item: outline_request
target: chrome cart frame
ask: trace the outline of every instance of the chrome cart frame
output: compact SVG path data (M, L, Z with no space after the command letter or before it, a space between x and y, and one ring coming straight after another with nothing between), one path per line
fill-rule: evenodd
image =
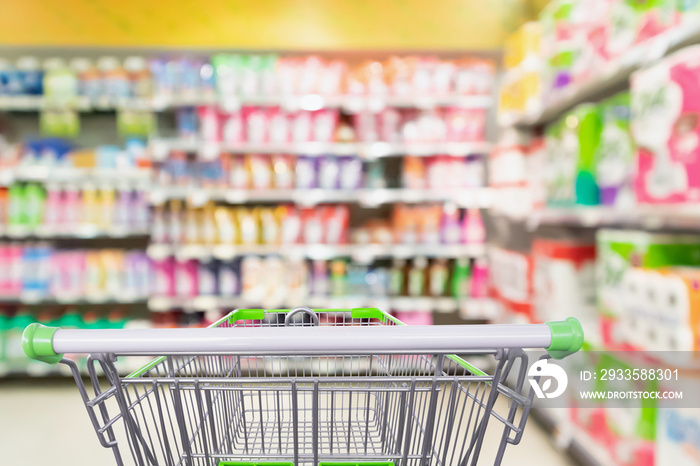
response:
M575 319L538 325L408 326L376 309L316 310L299 308L292 310L236 310L206 329L110 330L63 330L33 324L27 328L22 342L27 355L51 363L62 362L70 367L101 445L112 450L118 465L323 465L477 465L487 429L501 430L495 450L487 463L500 464L507 445L520 442L533 397L521 394L529 360L521 348L545 348L557 358L579 350L583 337L580 325ZM114 364L119 358L138 355L159 356L134 373L122 377ZM63 353L89 353L87 366L92 387L89 394L74 361L63 357ZM495 364L490 374L479 369L454 354L488 355ZM508 401L502 415L494 409L498 397ZM98 377L97 364L105 374L106 382Z

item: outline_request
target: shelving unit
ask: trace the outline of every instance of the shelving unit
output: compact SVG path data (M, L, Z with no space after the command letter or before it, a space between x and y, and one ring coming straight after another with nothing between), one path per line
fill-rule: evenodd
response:
M247 264L259 262L263 269L281 261L286 273L330 278L331 270L343 269L343 281L351 276L356 281L375 272L388 280L389 266L396 268L404 279L411 270L421 270L426 285L429 273L443 274L446 289L444 297L403 296L408 294L428 294L411 290L403 283L400 291L389 291L389 284L355 283L352 296L313 295L312 287L304 285L284 298L296 302L276 302L275 306L311 306L312 308L352 308L373 306L396 312L412 312L421 322L433 318L428 313L452 314L440 320L489 321L496 317L492 302L475 292L474 297L451 297L469 295L471 283L483 283L485 244L286 244L255 245L154 244L154 225L162 220L166 237L191 240L192 219L211 221L218 228L216 216L209 217L211 204L216 212L228 212L234 229L246 213L262 234L264 228L258 214L282 203L286 209L276 209L274 220L282 228L281 211L293 212L301 223L301 233L310 222L317 222L324 233L314 241L328 240L330 222L341 222L344 235L357 229L373 234L399 225L388 217L404 203L420 241L423 228L438 236L438 227L447 214L461 242L466 235L467 214L477 222L481 218L471 210L468 214L454 209L486 209L491 206L491 191L476 180L492 144L482 140L483 120L494 99L490 95L322 95L313 93L291 95L235 95L244 92L223 87L214 90L202 81L200 91L189 81L185 91L152 83L153 97L113 99L105 89L101 98L0 95L0 114L19 127L7 140L8 156L0 166L0 186L7 190L1 252L11 258L12 267L25 270L42 267L40 276L8 281L0 302L7 309L0 315L0 351L4 334L15 339L27 321L42 314L60 319L72 308L78 309L77 326L85 311L100 315L96 321L84 319L87 328L104 319L120 324L135 318L136 324L172 327L201 323L222 312L242 307L269 307L272 300L251 300L242 285ZM367 175L369 186L357 189L229 189L234 183L219 174L242 159L248 182L236 186L251 186L253 171L262 165L247 164L253 157L265 160L265 154L284 154L287 173L296 176L301 158L338 156L341 171L348 156L359 181ZM242 121L241 140L257 140L247 125L249 107L265 107L265 119L279 110L292 136L341 142L229 143L207 141L199 107L206 107L217 128L215 138L222 140L233 113ZM78 157L68 155L74 145L34 138L35 132L43 132L47 117L62 117L75 121L90 134L81 134L74 140L75 148L88 148ZM427 182L407 186L436 186L428 183L429 168L444 170L448 162L455 170L451 181L437 185L439 189L403 189L403 156L432 158L415 161L413 175ZM373 121L376 137L391 141L412 140L413 142L362 142L361 117ZM9 215L10 210L25 202L39 213L56 207L56 217ZM206 271L218 286L221 279L240 284L221 292L221 296L197 295L213 291L204 285ZM332 128L324 133L316 128L318 110L333 109ZM105 267L115 267L110 279L90 275L90 280L101 280L99 289L74 284L87 282L87 274L104 274ZM378 130L382 115L392 115L396 126L387 136ZM340 186L322 182L321 162L307 164L321 180L307 186ZM131 121L142 144L133 143L124 134ZM298 115L308 119L309 131L293 131ZM489 76L472 77L471 91L485 93L479 79L493 79ZM61 284L48 279L44 269L61 270ZM327 211L344 211L344 220L326 218ZM417 220L424 211L432 214L430 227ZM113 144L103 152L88 153L96 144ZM77 221L63 213L73 207L83 218ZM311 209L324 205L317 219L307 219ZM143 289L132 284L150 282L150 296L145 297ZM29 375L56 375L28 366ZM115 296L113 281L125 286L124 294ZM15 152L15 143L30 141L24 152ZM148 228L141 228L151 208L151 221ZM449 214L443 213L436 204L449 204ZM469 282L470 266L479 278ZM454 65L464 73L472 64ZM410 260L418 257L427 265L418 265ZM144 95L130 87L130 95ZM193 287L179 285L186 278ZM361 169L378 168L370 174Z
M674 247L673 233L682 232L700 232L700 207L695 196L691 195L692 181L677 189L677 204L644 203L644 199L674 199L668 194L653 192L642 165L647 162L660 172L659 165L666 155L681 166L682 175L692 178L689 159L681 159L684 148L650 148L652 137L642 142L634 118L658 118L646 128L653 132L655 125L671 127L677 121L681 121L688 111L684 109L673 115L664 115L658 102L651 103L660 93L651 95L662 88L678 90L678 101L693 101L689 93L697 91L698 81L685 82L675 77L662 78L657 75L638 87L636 82L631 96L617 94L630 88L630 79L633 73L655 65L666 57L686 47L700 44L700 23L681 8L675 12L682 25L666 23L667 30L652 38L643 37L639 30L615 22L619 17L599 15L594 26L580 24L580 17L568 11L556 10L563 16L552 19L555 9L565 5L578 12L577 8L588 8L588 2L560 2L543 14L544 22L521 29L505 56L512 59L512 65L517 65L504 80L504 108L540 107L533 111L515 112L499 115L498 122L503 132L496 156L509 156L526 166L532 161L532 165L513 175L519 182L518 188L499 180L505 194L516 197L520 186L525 192L530 184L524 173L532 175L537 170L551 170L534 182L533 193L537 191L537 201L543 200L540 193L552 194L549 201L564 198L576 189L575 197L585 190L586 177L593 177L592 189L598 189L597 182L606 190L600 195L608 202L625 200L628 195L640 195L641 202L617 207L602 205L596 206L548 207L525 212L533 204L528 197L520 214L492 213L505 221L499 223L502 235L504 246L516 256L531 263L522 269L538 278L524 279L535 291L524 293L518 304L530 302L535 314L565 296L577 286L576 292L585 295L580 306L572 298L571 309L580 309L580 316L572 311L573 317L587 317L588 323L583 326L597 331L596 324L607 329L605 337L589 337L594 344L589 351L604 353L637 367L643 359L654 359L646 348L664 346L651 336L636 340L638 360L623 356L623 350L630 351L632 343L625 337L620 337L616 321L608 314L603 322L598 322L593 305L595 298L613 308L613 292L620 321L637 319L636 325L644 321L641 301L633 305L627 293L628 289L639 289L640 300L652 299L662 293L653 281L641 285L626 274L629 268L655 268L660 267L645 260L645 239L640 240L639 250L634 240L630 240L631 254L597 236L597 253L593 250L592 239L597 229L608 227L650 231L648 242ZM551 434L554 447L566 452L579 464L586 466L619 466L625 457L624 464L666 464L673 458L693 462L682 453L652 449L651 441L670 442L664 435L672 435L644 424L643 415L650 419L655 414L641 414L643 409L659 409L652 404L646 405L632 402L627 408L613 407L607 402L600 404L603 421L590 424L599 426L600 432L586 431L565 408L545 410L536 401L530 414ZM636 34L636 45L617 58L606 55L610 37L597 44L590 36L578 35L589 33L601 25ZM591 79L579 84L572 83L560 88L555 88L582 73L581 63L598 54L609 62L598 69L587 70ZM560 51L576 36L576 47L587 45L587 50L577 49L571 63L554 63L560 56L546 55ZM572 36L560 37L543 46L536 43L544 38L537 33L539 25L551 32L559 26ZM692 325L690 320L684 323L683 319L697 311L691 303L673 329L679 335ZM674 268L674 263L680 268L684 258L677 257L662 264L674 278L680 281L686 278ZM554 275L566 267L579 270L574 276L581 281L576 286ZM641 419L626 420L621 433L616 409L623 409ZM664 291L664 299L674 302L686 299L685 290L675 294ZM651 304L658 309L659 315L673 312L666 303ZM514 251L525 251L537 242L531 259ZM658 5L649 14L662 15L669 12ZM681 70L694 69L689 58L687 65L674 63ZM524 274L512 279L511 285L517 291L524 289L515 287ZM686 440L674 440L675 448L685 448ZM641 155L633 153L639 146L650 151ZM626 231L619 235L620 244L626 244ZM536 76L540 65L550 72ZM493 195L497 201L502 193L494 187ZM548 86L546 90L537 90L533 84L538 79L537 86ZM692 127L687 137L695 137L696 128ZM620 387L614 383L606 386L613 391ZM673 408L680 414L685 408L677 405ZM613 340L601 345L597 338ZM609 143L601 150L595 145ZM583 103L596 105L576 108ZM668 241L658 240L657 232ZM673 69L667 73L672 77L677 70ZM516 239L513 230L522 234ZM591 272L586 279L584 269ZM551 77L554 82L542 83ZM626 429L636 427L636 433ZM557 24L544 23L550 19ZM573 390L570 397L577 399ZM527 140L533 135L533 144ZM494 201L494 210L500 204ZM688 271L695 267L688 264ZM604 175L612 175L612 181ZM598 309L602 315L606 309Z

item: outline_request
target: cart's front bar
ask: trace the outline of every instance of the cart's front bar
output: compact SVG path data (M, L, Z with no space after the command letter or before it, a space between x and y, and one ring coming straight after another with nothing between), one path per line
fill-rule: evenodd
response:
M583 331L577 319L570 318L565 321L542 324L514 325L407 326L365 327L317 327L173 329L87 330L61 329L32 324L25 330L23 337L23 349L29 357L51 363L58 362L62 353L101 353L161 355L174 353L185 354L359 354L368 352L377 353L454 353L501 348L546 348L553 357L560 358L579 350L583 341Z

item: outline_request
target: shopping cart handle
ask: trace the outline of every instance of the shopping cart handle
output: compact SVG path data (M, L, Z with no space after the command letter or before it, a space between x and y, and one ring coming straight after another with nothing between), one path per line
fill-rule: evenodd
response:
M135 329L131 330L97 329L88 330L60 329L33 323L24 330L22 345L25 353L31 358L53 364L60 361L62 353L106 353L151 355L174 354L354 354L377 353L424 354L434 352L447 352L451 353L489 351L501 348L545 348L553 358L560 359L579 350L583 342L583 332L580 324L576 319L570 318L565 321L542 324L512 325L403 326L301 327L174 329Z
M56 364L62 359L63 355L55 352L53 348L53 339L54 335L59 328L45 326L38 323L31 323L24 331L22 337L22 347L25 353L29 358L44 362L51 364Z
M546 349L550 356L556 359L561 359L567 356L575 353L581 349L584 339L583 329L579 321L573 317L569 317L564 321L558 321L546 322L550 329L551 333L551 344Z

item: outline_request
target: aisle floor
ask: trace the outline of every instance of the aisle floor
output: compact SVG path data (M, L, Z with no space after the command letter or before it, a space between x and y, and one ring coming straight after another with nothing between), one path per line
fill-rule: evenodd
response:
M110 451L100 447L76 388L70 380L37 380L0 381L0 464L7 466L34 464L50 464L56 466L84 466L111 465L115 462ZM568 457L554 449L548 436L535 422L531 422L525 432L521 444L507 448L503 465L518 466L535 463L539 466L565 466L574 464ZM500 432L495 430L486 439L485 450L489 451L488 445L496 445L500 437ZM490 464L485 457L479 464Z

